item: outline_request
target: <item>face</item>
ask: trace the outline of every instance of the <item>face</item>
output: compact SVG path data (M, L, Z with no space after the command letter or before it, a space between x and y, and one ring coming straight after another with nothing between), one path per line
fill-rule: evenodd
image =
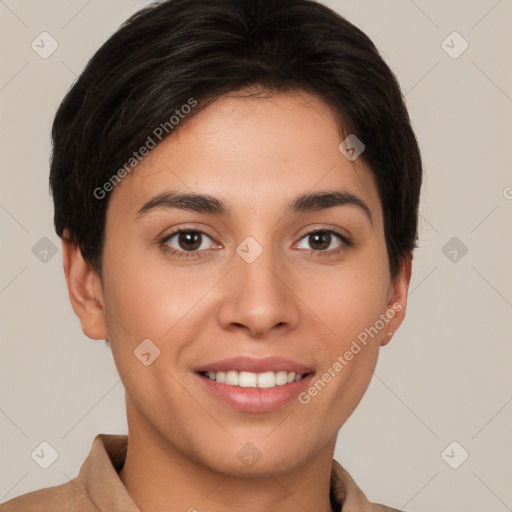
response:
M394 280L390 280L381 205L373 177L360 158L352 162L339 149L341 140L333 112L318 98L304 93L253 97L225 96L193 117L153 150L112 192L107 213L101 287L96 280L94 291L100 307L81 316L83 331L93 338L108 338L126 389L128 417L201 466L230 474L286 471L308 461L328 446L333 449L337 433L359 402L368 385L381 347L403 319L408 281L407 265ZM260 459L253 467L244 463L246 454ZM178 195L200 195L195 200Z

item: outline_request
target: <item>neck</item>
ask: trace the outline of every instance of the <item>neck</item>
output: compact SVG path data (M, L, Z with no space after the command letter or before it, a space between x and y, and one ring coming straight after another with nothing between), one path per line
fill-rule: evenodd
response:
M221 473L188 457L173 444L156 433L127 410L129 431L126 461L119 475L128 492L141 511L162 512L186 511L191 512L219 512L227 510L250 510L254 512L267 512L274 509L283 512L295 512L299 510L314 510L318 512L332 512L329 495L331 466L335 443L335 438L320 452L297 468L277 474L268 473L252 477Z

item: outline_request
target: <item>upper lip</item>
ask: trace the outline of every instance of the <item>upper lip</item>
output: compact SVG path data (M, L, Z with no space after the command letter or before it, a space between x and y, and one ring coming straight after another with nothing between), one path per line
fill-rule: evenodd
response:
M194 369L195 372L216 372L220 371L225 372L230 370L239 372L244 371L256 373L261 373L271 371L275 372L279 371L294 372L302 375L314 372L313 368L283 357L275 356L261 358L257 358L246 356L239 356L217 361L199 366Z

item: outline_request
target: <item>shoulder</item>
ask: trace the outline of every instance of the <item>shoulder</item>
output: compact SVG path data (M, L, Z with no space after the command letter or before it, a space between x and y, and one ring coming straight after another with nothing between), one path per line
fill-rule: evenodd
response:
M403 511L389 507L379 504L372 503L372 512L405 512Z
M72 480L64 484L37 490L21 495L10 500L0 504L0 512L53 512L57 511L62 512L74 512L78 511L83 512L98 512L98 509L92 504L83 490Z
M89 454L83 463L77 476L66 483L33 491L14 498L0 505L0 512L98 512L102 510L138 510L128 494L118 475L117 471L125 461L127 442L127 435L97 434L94 439Z

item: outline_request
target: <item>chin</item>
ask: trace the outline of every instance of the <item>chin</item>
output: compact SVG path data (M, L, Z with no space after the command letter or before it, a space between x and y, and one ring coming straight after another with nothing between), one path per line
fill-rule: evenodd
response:
M213 470L220 473L245 478L253 478L268 477L269 473L276 475L283 474L294 470L306 463L309 458L304 444L295 440L287 446L280 443L278 450L274 443L260 442L246 441L238 442L226 447L218 453L210 452L211 459L204 462ZM235 456L226 456L231 453Z

